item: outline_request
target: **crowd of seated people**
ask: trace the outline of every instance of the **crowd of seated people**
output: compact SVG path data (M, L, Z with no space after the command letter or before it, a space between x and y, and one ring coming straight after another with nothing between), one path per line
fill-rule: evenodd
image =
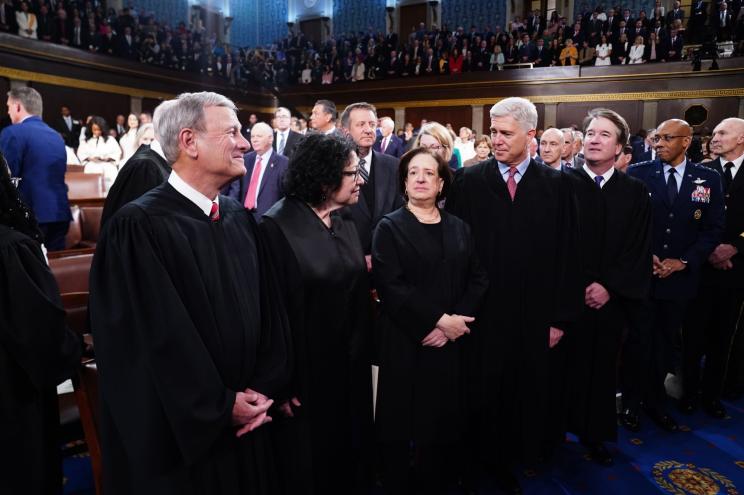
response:
M267 49L232 46L219 40L215 33L208 33L202 24L188 26L182 21L175 28L134 7L125 7L118 13L88 0L63 0L55 2L55 9L43 0L0 0L0 30L26 37L75 47L95 53L107 54L162 67L221 78L238 87L282 88L294 84L332 84L365 80L499 70L512 67L543 67L567 65L605 65L634 64L685 60L688 55L683 47L709 40L732 41L734 55L741 55L744 47L744 13L738 2L695 2L687 13L676 0L667 12L658 0L650 16L644 9L636 13L620 7L591 10L582 5L572 22L554 10L548 18L537 10L525 17L517 16L504 28L500 26L451 30L445 25L427 30L423 22L403 40L394 34L368 32L349 33L332 38L320 45L309 40L300 32L294 32Z

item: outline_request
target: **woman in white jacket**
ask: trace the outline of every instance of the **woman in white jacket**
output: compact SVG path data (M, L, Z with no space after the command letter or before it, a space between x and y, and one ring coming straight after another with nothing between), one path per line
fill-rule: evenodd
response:
M639 35L640 36L636 36L634 45L630 47L629 56L629 64L640 64L644 62L643 57L645 48L644 43L643 37Z
M138 117L134 114L129 114L127 121L128 130L119 139L119 144L122 150L121 164L123 164L133 155L137 148L136 137L139 125Z
M87 139L82 141L78 149L78 158L85 167L84 173L103 173L105 189L107 192L113 183L118 172L118 167L122 154L122 150L115 138L109 136L109 129L106 122L102 117L94 116L88 125L86 135Z

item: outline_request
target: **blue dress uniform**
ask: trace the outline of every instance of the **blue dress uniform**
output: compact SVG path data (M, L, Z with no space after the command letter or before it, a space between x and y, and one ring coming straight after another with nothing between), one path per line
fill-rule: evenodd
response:
M678 362L675 351L679 346L679 336L688 302L696 296L702 267L710 254L720 241L725 221L724 205L720 175L712 169L686 161L674 168L678 192L674 201L670 201L668 181L672 176L669 172L670 166L658 159L633 165L628 168L627 174L644 182L649 190L653 213L652 252L662 261L666 259L680 259L687 267L663 279L654 276L647 312L634 323L641 326L638 330L646 341L649 351L645 366L645 389L639 392L647 408L656 411L662 407L665 398L664 381L667 372L674 372Z

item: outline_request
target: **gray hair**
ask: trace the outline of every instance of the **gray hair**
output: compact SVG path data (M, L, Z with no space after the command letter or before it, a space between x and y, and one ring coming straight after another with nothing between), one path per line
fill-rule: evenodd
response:
M164 101L154 111L153 122L157 138L169 163L173 163L177 160L179 153L178 135L182 129L189 128L199 132L205 131L205 120L204 109L208 107L225 107L237 112L237 108L233 102L225 96L212 92L200 92L196 93L182 93L173 100Z
M578 140L583 142L584 138L584 136L583 132L578 130L574 130L572 133L573 135L574 141Z
M524 130L529 131L537 127L538 117L537 110L534 104L527 99L516 97L511 97L502 100L495 104L491 109L489 114L491 119L508 116L512 117L521 125Z
M16 87L7 92L7 96L11 99L21 104L27 113L40 117L42 116L43 108L42 98L39 92L33 88L29 87Z
M564 139L569 139L572 144L575 141L574 130L571 128L561 128L560 130L563 134Z
M138 146L137 145L142 137L148 130L153 129L154 131L154 124L150 123L146 123L138 127L135 137L134 145L136 150Z
M253 125L251 129L251 133L255 132L258 128L258 130L263 129L267 134L267 135L271 137L273 142L273 130L270 125L264 122L257 122L257 123Z

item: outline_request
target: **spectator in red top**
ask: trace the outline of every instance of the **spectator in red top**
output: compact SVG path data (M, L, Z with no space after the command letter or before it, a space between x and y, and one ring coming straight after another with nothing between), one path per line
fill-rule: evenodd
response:
M462 72L463 58L458 49L454 47L449 58L449 68L450 74L458 74Z

